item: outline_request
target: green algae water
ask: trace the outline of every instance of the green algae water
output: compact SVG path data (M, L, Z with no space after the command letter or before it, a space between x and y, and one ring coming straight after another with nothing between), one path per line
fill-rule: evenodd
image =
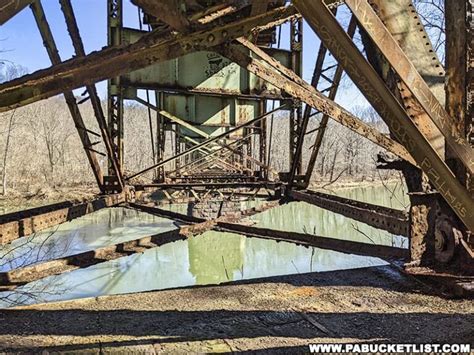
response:
M386 262L379 259L351 255L288 243L246 237L235 234L210 231L195 237L170 243L132 255L59 275L47 277L20 287L16 291L0 293L0 307L64 300L112 294L117 294L221 283L249 279L312 272L319 272L382 265ZM19 266L66 256L179 228L173 221L125 208L111 208L102 210L37 234L30 240L22 237L0 252L0 271L4 272ZM257 226L385 245L407 246L406 240L305 203L295 202L272 209L251 218ZM382 204L390 207L401 208L393 205L395 197L383 187L343 189L338 194L363 201ZM397 199L404 203L401 191ZM174 208L180 211L180 206Z

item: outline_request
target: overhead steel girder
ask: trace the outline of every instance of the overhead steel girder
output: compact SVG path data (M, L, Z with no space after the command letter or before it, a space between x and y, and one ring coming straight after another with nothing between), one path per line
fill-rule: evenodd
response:
M275 9L259 16L247 18L217 27L210 24L208 28L188 34L166 34L154 31L142 37L138 42L127 46L113 47L92 53L82 58L74 58L54 67L38 71L34 73L0 85L0 112L5 111L57 95L65 91L74 89L146 67L158 62L176 58L185 54L222 44L235 38L246 35L260 26L274 26L282 23L295 16L297 10L290 6Z
M461 135L456 126L453 119L449 116L420 74L380 19L366 0L346 0L346 3L375 44L402 80L431 119L436 125L445 138L448 145L457 155L472 175L474 172L474 151L467 142Z
M303 186L308 187L310 183L313 172L323 141L329 120L329 116L324 114L321 119L308 163ZM323 72L323 65L328 52L326 46L325 48L321 43L315 68L312 85L316 88ZM341 65L338 63L333 76L333 82L329 91L328 97L332 100L335 100L342 77L344 71ZM348 35L352 38L355 34L357 22L354 16L352 16L347 30ZM311 109L307 109L305 115L310 113Z
M35 1L36 0L0 0L0 25L2 25L8 21L9 19L13 17L22 10Z
M374 69L368 62L345 32L323 1L319 0L292 0L295 5L313 29L319 36L321 40L342 66L367 99L382 117L398 140L404 145L433 184L470 231L474 230L474 202L466 190L459 182L444 162L423 135Z
M302 101L330 117L344 126L365 137L374 143L399 157L412 163L416 164L404 147L380 132L373 127L365 123L337 104L320 93L313 87L307 83L290 70L283 66L260 49L247 41L241 39L241 43L253 51L268 64L272 66L272 68L267 67L263 62L244 53L234 46L223 47L219 49L222 54L246 69L275 86L283 90L291 96Z
M130 176L127 177L126 180L130 180L152 170L164 165L181 157L189 154L211 143L215 142L240 130L244 128L252 125L256 123L270 115L275 112L280 110L285 106L283 105L258 117L246 122L231 129L219 135L212 137L205 141L197 145L190 148L189 149L174 156L164 160Z

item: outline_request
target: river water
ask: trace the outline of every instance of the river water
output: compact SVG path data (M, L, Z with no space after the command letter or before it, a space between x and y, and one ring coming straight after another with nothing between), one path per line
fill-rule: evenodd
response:
M215 232L211 231L192 238L167 244L140 253L55 276L48 277L20 287L16 291L0 293L0 307L91 297L109 294L117 294L200 285L216 284L239 280L309 272L317 272L382 265L386 262L376 258L363 257L314 248L299 246L290 243L244 237L236 234ZM140 238L178 228L177 224L170 220L124 208L111 208L102 210L29 237L18 239L0 252L0 271L5 272L17 267L27 265L34 261L43 261L96 249L108 245ZM344 217L302 202L295 202L266 211L251 218L258 226L376 244L406 246L408 242L403 238L378 230ZM401 188L391 185L392 192L381 186L337 190L338 195L400 209L408 204Z

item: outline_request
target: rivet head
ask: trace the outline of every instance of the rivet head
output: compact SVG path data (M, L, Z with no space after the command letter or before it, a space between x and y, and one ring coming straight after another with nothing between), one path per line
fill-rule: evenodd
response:
M210 43L214 42L215 38L216 37L212 34L211 34L207 37L207 41Z

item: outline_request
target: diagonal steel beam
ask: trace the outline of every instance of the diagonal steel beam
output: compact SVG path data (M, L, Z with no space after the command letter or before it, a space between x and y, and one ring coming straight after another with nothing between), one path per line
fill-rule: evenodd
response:
M240 170L246 170L250 172L253 171L249 169L240 165L240 164L236 163L233 165L226 161L221 158L223 157L215 157L216 160L220 163L227 166L228 168ZM210 157L213 151L214 150L207 148L209 147L204 147L198 150L199 151L203 153L204 153L204 158ZM199 142L178 132L175 132L178 134L186 140L187 140L194 145L196 145L200 144ZM237 142L242 140L243 139L239 139L239 140L231 143L231 144L227 144L227 146L222 146L222 149L226 149L228 150L230 145L233 143ZM184 171L184 167L188 164L185 165L180 167L180 171ZM233 154L233 151L228 152Z
M99 188L103 191L103 174L102 169L97 158L96 152L92 148L92 143L89 137L85 124L74 95L72 91L66 91L64 94L65 100L78 132L82 144ZM61 59L52 33L49 25L46 19L43 8L39 0L31 3L31 8L45 47L53 65L61 64Z
M461 220L470 230L474 230L474 201L469 195L467 190L463 187L420 131L377 73L360 52L357 47L347 35L323 1L319 0L294 0L293 2L324 44L341 64L353 81L388 125L391 131L407 149L430 180Z
M291 96L301 100L312 107L327 115L344 126L365 137L379 146L409 162L416 164L411 156L403 146L383 134L371 126L362 121L340 106L320 93L310 85L304 81L293 72L285 67L261 50L252 46L248 46L257 52L254 52L266 61L265 62L273 67L272 69L259 60L251 57L234 46L229 46L218 49L222 54L246 69L275 86L286 92ZM247 43L244 45L249 45L248 41L243 43Z
M164 110L160 110L155 106L144 100L136 96L135 100L140 103L154 110L163 116L196 133L204 138L208 139L212 137L205 132L189 123L179 118ZM216 142L216 144L229 150L236 154L240 155L249 160L253 162L257 165L267 170L271 169L270 168L256 159L252 157L234 149L230 148L226 143ZM275 170L271 172L276 173Z
M2 25L22 10L35 1L36 0L0 0L0 25Z
M327 127L329 120L329 116L324 114L321 119L319 127L308 163L304 181L305 188L309 186L314 169L320 150ZM317 64L315 68L315 75L313 77L312 85L316 88L320 78L323 69L324 59L327 53L327 49L322 43L320 49L318 56ZM333 83L328 95L331 100L335 100L340 82L344 71L342 66L338 62L333 79ZM347 30L348 35L353 39L357 25L356 18L352 17ZM305 114L309 114L310 108Z
M454 120L449 116L418 71L388 30L367 1L368 0L346 0L346 3L375 44L399 76L428 115L438 128L445 138L447 144L457 155L472 175L474 172L474 151L467 142L461 135L456 126L453 124Z
M179 168L182 169L186 169L187 166L191 166L195 164L199 163L212 156L216 154L221 153L226 148L222 147L214 151L206 152L207 154L204 156L181 167ZM233 142L229 143L229 147L230 146L238 144L237 145L243 144L242 140L243 141L249 137L248 135L247 137L241 138ZM168 173L170 174L174 173L178 170L174 170ZM197 141L195 144L199 144Z
M138 42L128 45L108 48L88 55L82 58L74 58L54 67L38 71L34 73L0 85L0 112L5 111L56 95L60 93L124 74L160 62L176 58L185 54L219 45L241 36L248 34L257 27L268 26L274 26L296 16L296 10L291 6L275 9L259 16L246 18L217 27L211 24L205 29L188 34L165 34L158 31L154 31L144 36Z
M86 87L101 134L109 159L111 163L121 189L123 188L123 177L119 168L118 158L115 153L113 148L111 139L107 128L107 124L100 100L95 85L87 85ZM71 2L71 0L59 0L65 19L68 31L70 36L77 56L80 57L85 57L86 55L85 51Z
M244 128L254 124L265 118L273 113L282 109L285 106L283 105L273 110L268 112L256 118L246 122L227 131L219 135L213 137L187 150L167 159L166 159L159 163L145 169L130 176L125 179L130 180L145 173L158 167L162 166L167 163L175 160L181 157L189 154L209 144L219 140L227 136Z

